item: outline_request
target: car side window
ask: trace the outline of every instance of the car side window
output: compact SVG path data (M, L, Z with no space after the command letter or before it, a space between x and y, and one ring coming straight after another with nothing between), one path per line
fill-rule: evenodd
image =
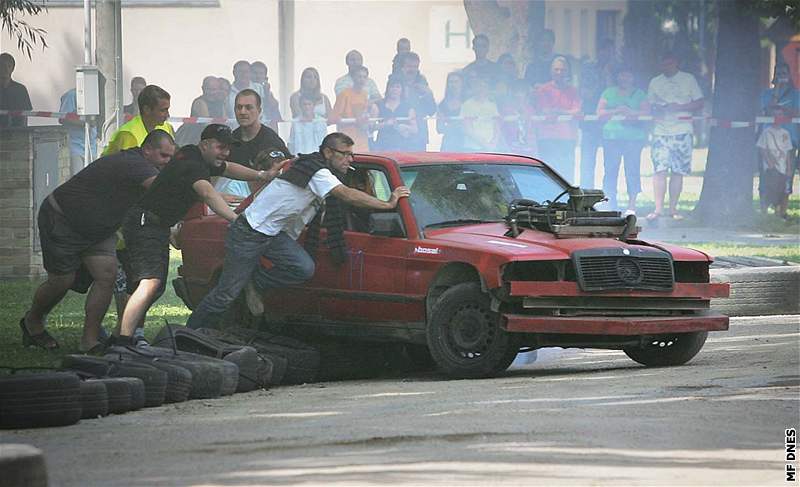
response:
M391 188L387 176L382 170L363 167L356 167L355 171L349 171L345 180L345 184L351 187L365 192L383 201L388 201L391 196ZM373 210L363 208L359 208L351 206L347 206L345 211L348 230L361 233L369 233L369 216Z

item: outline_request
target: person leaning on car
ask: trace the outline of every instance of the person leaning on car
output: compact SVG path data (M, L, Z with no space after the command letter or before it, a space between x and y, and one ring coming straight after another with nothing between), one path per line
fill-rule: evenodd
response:
M129 259L127 273L131 296L122 319L120 327L110 341L110 345L130 345L133 333L139 323L143 321L149 307L163 292L169 264L169 244L170 228L183 218L188 210L199 200L205 203L218 215L229 221L235 221L236 215L210 183L210 177L222 175L235 179L269 181L278 173L280 166L271 171L257 171L232 162L226 162L231 145L237 143L229 127L219 124L212 124L203 129L199 145L187 145L181 148L159 174L140 202L127 214L122 228L129 250Z
M406 186L396 187L388 201L382 201L362 191L346 186L337 176L344 177L352 162L354 141L346 134L335 132L324 137L319 152L301 156L285 171L256 196L254 200L229 228L225 243L225 261L218 283L194 310L187 323L190 328L213 326L246 286L248 286L248 305L256 298L259 305L261 294L267 289L299 284L313 278L315 264L308 252L296 241L305 226L313 219L323 202L329 195L354 206L382 210L395 209L400 198L410 196ZM273 266L269 269L260 267L260 256L268 258Z

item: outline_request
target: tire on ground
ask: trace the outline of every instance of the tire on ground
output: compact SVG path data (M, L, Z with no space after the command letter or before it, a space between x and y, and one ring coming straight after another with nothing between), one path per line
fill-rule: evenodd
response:
M26 428L70 425L78 422L82 416L80 380L76 374L67 372L49 372L45 373L18 374L0 377L0 428Z
M445 291L435 303L427 325L427 339L430 352L439 369L448 376L454 378L481 378L493 376L507 369L518 353L519 347L517 337L501 329L499 314L491 310L491 301L489 296L481 291L480 283L468 282L455 285Z
M165 399L167 386L167 373L148 365L131 361L123 361L106 357L100 358L81 355L67 355L61 360L64 368L80 370L100 376L119 377L132 377L141 379L144 383L145 389L145 407L156 407L162 405Z
M80 383L81 402L82 414L81 419L89 419L106 416L109 410L109 399L106 385L102 382L95 380L87 380Z
M320 355L318 351L309 345L293 338L266 333L244 328L233 328L225 330L226 335L230 335L245 344L254 347L261 354L270 358L281 357L287 361L287 369L280 384L297 384L314 382L319 371L320 361Z

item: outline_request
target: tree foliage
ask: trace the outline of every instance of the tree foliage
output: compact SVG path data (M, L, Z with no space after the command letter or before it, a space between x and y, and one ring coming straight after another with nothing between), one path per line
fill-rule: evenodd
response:
M46 36L47 32L43 29L32 26L25 20L21 17L30 16L34 16L46 10L42 2L37 2L30 0L0 0L0 30L7 32L12 39L16 39L18 48L30 59L32 48L41 43L42 49L47 48Z

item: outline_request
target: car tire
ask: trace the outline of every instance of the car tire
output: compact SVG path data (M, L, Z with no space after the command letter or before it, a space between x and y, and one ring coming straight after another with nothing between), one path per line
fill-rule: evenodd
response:
M0 428L27 428L71 425L80 421L82 413L80 380L76 374L67 372L47 372L49 373L16 374L0 378Z
M202 382L193 385L190 399L208 398L231 395L237 390L239 376L239 370L237 365L231 362L203 355L160 347L149 347L149 351L163 358L175 361L208 366L207 372L198 375Z
M239 378L236 393L248 392L262 387L259 377L259 370L261 363L257 351L251 347L244 347L224 355L223 360L235 363L239 369Z
M144 384L140 379L128 378L100 378L87 380L86 382L96 382L104 384L107 390L108 406L108 414L122 414L134 410L132 398L132 388L139 389L137 394L142 407L144 402Z
M280 384L298 384L314 382L316 380L320 365L320 354L315 348L305 343L290 337L276 335L245 328L232 328L224 331L226 335L230 335L242 343L253 347L261 354L271 359L275 357L281 357L286 360L287 366Z
M151 366L166 373L167 375L167 384L164 403L172 403L183 402L187 400L189 396L192 384L192 374L188 369L180 365L167 363L157 358L148 357L138 353L136 349L130 350L123 348L120 350L106 355L107 358L119 360L121 362L136 362Z
M646 366L673 366L685 364L698 354L707 339L708 331L695 332L647 337L646 344L641 347L627 347L623 349L626 355L633 360Z
M483 378L493 376L507 369L518 353L519 347L517 337L503 330L500 325L500 315L492 310L490 297L481 291L480 283L475 282L457 284L445 291L435 303L427 325L427 334L428 348L440 371L452 378Z
M82 355L66 355L62 361L63 367L82 371L99 376L118 377L132 377L141 379L144 383L145 391L145 407L158 407L164 403L167 387L167 373L148 365L131 361L126 361L105 357L101 358Z
M81 402L82 414L81 419L92 419L108 415L109 406L108 393L105 383L95 380L87 380L81 381L80 386Z

